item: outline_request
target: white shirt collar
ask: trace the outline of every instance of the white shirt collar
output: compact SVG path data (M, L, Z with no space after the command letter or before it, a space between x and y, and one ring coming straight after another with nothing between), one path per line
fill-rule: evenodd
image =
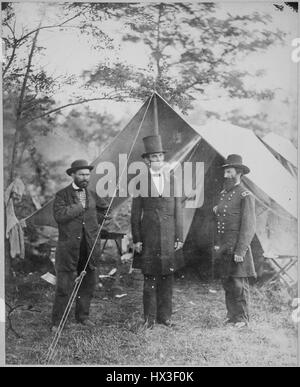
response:
M72 185L72 186L75 190L79 190L81 188L77 186L73 180Z
M151 176L152 175L162 175L162 169L158 171L155 171L150 168L149 168Z

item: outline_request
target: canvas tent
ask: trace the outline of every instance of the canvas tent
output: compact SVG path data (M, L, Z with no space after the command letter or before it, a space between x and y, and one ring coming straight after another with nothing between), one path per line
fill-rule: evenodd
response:
M191 196L187 191L183 200L184 210L184 231L185 243L184 250L187 261L191 252L199 252L199 258L202 252L205 259L209 258L211 249L214 243L214 222L212 208L216 201L217 195L221 188L223 175L221 166L228 154L233 153L241 154L246 165L250 166L251 172L244 181L247 186L256 197L257 233L254 241L262 252L272 250L274 254L296 254L297 242L297 186L296 181L251 131L217 120L211 120L200 126L190 124L174 111L162 97L155 93L157 104L157 115L160 133L164 147L168 149L166 160L172 165L177 162L194 161L203 162L204 168L199 170L197 190L202 194L197 208L186 208ZM91 174L90 189L96 190L97 183L102 175L96 170L99 163L106 161L113 163L118 171L119 154L129 154L128 165L134 161L140 160L143 152L143 137L153 134L154 118L154 99L152 95L144 104L128 124L113 140L93 163L95 167ZM47 205L30 216L26 221L41 226L56 226L52 213L52 200ZM121 197L114 197L111 209L115 211L127 198ZM127 184L134 176L127 174ZM117 171L117 181L120 176Z
M270 132L261 139L264 144L291 174L296 177L297 175L297 171L298 167L297 162L298 159L297 150L290 140L272 132Z

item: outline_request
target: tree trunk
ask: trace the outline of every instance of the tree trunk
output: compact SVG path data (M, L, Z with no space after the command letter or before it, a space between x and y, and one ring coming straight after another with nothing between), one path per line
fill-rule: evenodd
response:
M36 46L37 39L39 32L38 28L34 36L29 56L25 74L24 77L21 90L18 104L16 114L16 127L13 146L12 156L10 169L9 180L10 178L9 185L15 177L15 173L17 165L18 151L18 147L20 142L21 134L23 127L23 117L22 117L24 101L26 93L26 89L30 71L31 70L32 62L33 57ZM9 249L9 241L5 239L5 273L7 280L11 280L12 274L11 259Z
M9 184L14 180L15 176L15 172L16 168L17 160L18 147L20 138L20 123L17 119L16 123L16 127L13 145L12 156L10 168L9 181L8 185Z
M40 30L38 28L34 36L28 60L24 77L22 85L18 104L16 114L16 127L13 146L12 158L11 161L10 174L9 178L10 178L9 184L13 181L17 164L17 158L18 148L22 130L23 124L23 117L22 117L24 101L26 93L26 89L30 71L31 70L32 62L33 57L36 46L37 38Z
M161 78L162 73L161 64L161 54L160 41L161 37L160 35L161 19L163 11L164 6L161 2L159 5L159 10L157 24L157 29L156 48L156 63L157 73L155 83L156 85L160 83L159 82Z

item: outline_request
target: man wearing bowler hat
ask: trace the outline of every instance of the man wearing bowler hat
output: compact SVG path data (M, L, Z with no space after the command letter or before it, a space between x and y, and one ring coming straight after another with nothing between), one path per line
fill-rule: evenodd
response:
M215 249L221 261L220 262L222 281L225 292L227 315L226 323L232 323L238 328L246 326L249 320L249 286L248 277L256 277L256 274L250 245L255 233L255 200L251 192L247 190L241 181L241 177L249 173L250 169L243 164L242 157L236 154L230 154L222 167L224 170L224 188L221 192L219 198L218 203L213 209L216 217L217 229L217 243Z
M98 225L104 218L107 207L107 203L102 199L98 197L96 193L88 189L88 185L90 177L90 171L94 168L85 160L75 160L66 172L74 180L71 184L57 193L54 201L53 208L54 217L58 225L59 235L55 263L57 282L54 302L52 314L52 331L56 331L69 300L77 276L84 270L88 257L95 242L98 230ZM90 305L97 279L96 274L97 260L100 254L100 238L98 238L77 295L75 309L75 318L77 322L90 327L95 325L89 318L89 313Z
M176 195L177 183L174 175L166 172L164 160L164 151L162 147L161 137L157 134L143 138L145 152L142 156L148 167L147 184L147 195L140 195L133 198L131 218L131 222L134 247L136 252L133 264L133 268L141 268L144 277L143 301L145 326L151 329L156 322L171 328L174 324L171 322L172 306L173 273L180 267L181 260L176 258L183 243L182 218L182 211L181 196Z

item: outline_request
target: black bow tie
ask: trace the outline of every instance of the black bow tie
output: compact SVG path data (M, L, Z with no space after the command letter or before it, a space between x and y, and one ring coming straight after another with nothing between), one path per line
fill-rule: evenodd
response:
M75 188L73 189L77 192L81 192L85 190L82 188L75 189Z

